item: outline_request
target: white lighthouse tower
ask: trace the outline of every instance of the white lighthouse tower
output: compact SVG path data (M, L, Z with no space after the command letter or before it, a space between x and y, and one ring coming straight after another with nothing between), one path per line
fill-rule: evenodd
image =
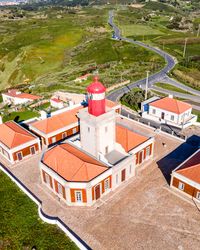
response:
M115 146L116 135L115 122L116 118L116 114L114 110L106 110L105 103L105 93L106 89L96 76L93 82L89 85L87 89L88 95L88 109L84 109L79 112L78 116L80 119L80 127L81 145L82 149L86 151L94 156L99 159L102 155L104 156L110 152L114 150Z

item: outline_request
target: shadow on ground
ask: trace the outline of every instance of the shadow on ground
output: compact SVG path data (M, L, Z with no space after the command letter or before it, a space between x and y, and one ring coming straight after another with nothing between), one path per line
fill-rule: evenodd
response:
M190 156L199 148L200 142L200 137L195 135L193 135L185 142L178 147L173 151L157 162L158 166L166 180L168 184L170 184L171 172L180 164L184 161Z

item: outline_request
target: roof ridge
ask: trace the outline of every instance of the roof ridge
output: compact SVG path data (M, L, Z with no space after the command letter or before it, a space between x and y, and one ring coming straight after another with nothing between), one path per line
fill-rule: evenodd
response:
M81 166L78 168L76 172L72 175L71 179L73 180L73 179L80 170L80 169L84 167L83 165L85 165L85 162L82 162Z
M180 169L177 170L177 172L183 172L185 170L192 169L193 168L200 167L200 163L197 163L197 164L190 166Z

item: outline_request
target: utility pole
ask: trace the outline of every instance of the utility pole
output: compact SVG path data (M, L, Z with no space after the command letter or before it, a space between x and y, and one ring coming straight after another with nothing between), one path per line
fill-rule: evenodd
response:
M186 51L187 43L188 38L185 38L185 42L184 46L183 57L184 59Z
M147 72L146 82L145 93L145 101L147 99L148 89L149 73L149 71L145 71Z

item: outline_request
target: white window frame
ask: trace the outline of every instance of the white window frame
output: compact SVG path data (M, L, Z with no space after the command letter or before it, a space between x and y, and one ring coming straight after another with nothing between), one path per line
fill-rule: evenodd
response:
M67 132L63 132L62 135L62 139L65 139L67 136Z
M180 181L179 180L178 188L179 190L183 190L184 192L185 184Z
M105 148L105 154L108 154L109 148L107 145Z
M30 147L30 151L31 155L34 155L36 154L36 150L35 146L31 146L33 147ZM32 148L34 148L34 154L32 152Z
M23 160L23 155L22 151L20 151L16 153L18 161L20 161ZM22 158L21 160L19 160L19 159L18 155L21 154Z
M200 191L198 191L196 195L196 199L200 200Z
M74 135L77 131L77 129L75 128L74 129L73 127L72 132Z
M104 182L104 189L106 193L110 188L110 182L108 177Z
M81 203L82 202L82 191L75 191L75 200L76 200L76 202ZM79 197L80 194L80 197ZM77 199L78 198L78 199ZM80 198L80 199L79 199Z
M156 109L152 109L152 114L156 115L154 114L156 114Z
M63 196L63 186L58 182L57 181L58 193L59 194Z
M150 155L151 148L150 150L150 146L146 147L146 158L149 157L150 157L151 153ZM147 153L148 151L148 155Z
M171 115L171 121L174 121L175 118L174 115Z
M51 187L50 176L50 175L45 172L45 176L46 184L50 187Z
M117 173L115 178L116 184L118 184L119 178Z
M130 164L129 167L129 174L133 173L132 172L132 164Z
M55 136L51 138L52 143L56 143L56 136Z

